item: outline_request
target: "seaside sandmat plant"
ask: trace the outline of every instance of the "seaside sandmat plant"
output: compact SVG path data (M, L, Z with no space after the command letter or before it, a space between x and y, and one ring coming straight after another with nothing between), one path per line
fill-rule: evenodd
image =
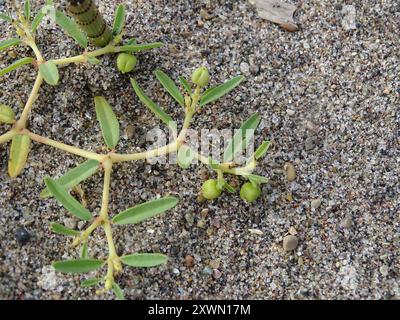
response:
M0 71L0 76L27 65L37 70L37 76L28 99L18 119L10 106L0 104L0 124L10 127L8 131L0 135L0 145L11 141L9 152L8 173L11 178L17 177L23 170L28 158L32 141L50 146L81 157L87 160L57 179L45 178L46 187L40 194L41 198L54 197L73 216L90 224L84 231L73 230L59 223L51 223L52 232L73 238L72 245L80 248L80 259L57 261L53 265L56 271L67 273L86 273L105 268L107 273L102 277L86 279L82 283L82 287L103 286L96 293L102 293L113 290L118 299L124 299L123 291L115 281L115 276L121 273L123 265L137 267L152 267L165 263L169 257L158 253L136 253L118 256L115 246L112 228L121 225L133 225L163 213L177 205L178 197L166 196L144 203L136 205L111 217L109 213L110 188L112 175L116 163L149 159L177 152L178 164L184 169L188 168L194 159L210 167L215 173L217 178L206 181L202 188L203 199L214 200L225 190L234 194L236 189L225 180L225 176L229 174L243 177L247 182L241 187L240 196L247 202L254 202L260 194L260 185L267 182L267 178L253 174L257 161L267 153L270 143L265 140L242 167L234 162L235 156L244 150L251 139L261 119L257 114L250 117L233 136L224 152L222 163L204 156L189 146L187 139L187 132L196 113L234 89L244 80L244 76L237 76L217 86L204 90L208 86L210 78L208 70L204 67L196 68L191 77L191 83L182 76L179 77L180 89L164 71L156 70L155 75L164 88L184 111L183 125L179 128L170 116L144 92L135 79L131 78L132 88L142 103L172 131L175 139L167 145L144 152L121 154L117 149L120 136L120 124L111 106L105 98L100 96L94 97L95 111L108 152L104 154L92 152L33 133L28 129L28 118L39 96L41 86L45 83L54 86L58 84L60 76L59 69L63 66L79 63L99 64L102 55L119 53L116 64L119 70L124 73L132 71L137 63L131 59L135 52L160 47L162 43L137 44L134 39L123 44L125 17L125 7L121 4L117 8L113 27L111 31L112 37L103 48L91 50L88 46L88 37L75 22L55 7L50 0L33 18L30 3L26 1L21 12L16 17L1 13L0 18L14 27L15 37L0 42L0 51L22 44L32 49L33 56L21 58ZM78 56L45 60L36 42L35 33L46 14L83 48L84 52ZM103 188L100 212L92 214L86 207L71 195L70 191L99 170L103 173ZM92 232L101 227L107 240L108 248L107 258L99 260L88 256L88 247Z

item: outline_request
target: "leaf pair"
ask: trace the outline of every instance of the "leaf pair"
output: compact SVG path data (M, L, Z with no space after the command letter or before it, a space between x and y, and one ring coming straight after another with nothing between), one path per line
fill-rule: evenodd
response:
M56 271L64 273L70 273L74 274L81 273L87 273L103 267L106 261L95 259L77 259L75 260L57 261L53 263L53 266ZM137 253L135 254L125 255L120 258L122 263L129 266L138 267L153 267L167 262L168 258L166 255L155 253ZM84 282L85 286L92 286L100 282L96 279L90 279L92 280Z

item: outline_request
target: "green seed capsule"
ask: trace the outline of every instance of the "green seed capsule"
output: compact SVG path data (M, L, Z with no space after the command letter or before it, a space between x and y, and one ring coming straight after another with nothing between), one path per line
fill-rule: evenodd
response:
M192 82L202 88L207 86L209 82L210 78L210 76L207 68L205 67L198 67L193 73L191 78Z
M210 179L206 181L205 181L202 187L202 194L205 199L212 200L218 198L221 194L222 190L218 188L217 181L214 179Z
M15 114L13 110L9 106L2 104L0 104L0 123L13 124L15 121Z
M251 203L255 201L259 197L261 193L261 189L260 186L255 186L250 182L246 182L241 188L240 192L240 196L243 200L248 202Z
M122 72L123 73L127 73L133 71L137 63L137 59L134 55L126 53L121 53L120 55L119 53L117 60L117 64L118 70Z

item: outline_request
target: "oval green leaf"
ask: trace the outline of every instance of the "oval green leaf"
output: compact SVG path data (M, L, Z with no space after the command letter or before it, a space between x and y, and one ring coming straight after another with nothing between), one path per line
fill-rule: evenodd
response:
M139 86L136 81L135 79L131 78L131 83L134 90L137 95L142 103L149 109L161 120L169 127L173 130L176 130L176 125L172 118L159 106L148 97Z
M59 80L59 74L58 69L56 65L53 61L48 61L39 65L39 71L42 76L46 82L50 85L57 85Z
M162 46L164 44L160 42L154 42L156 43L141 44L125 45L118 48L117 47L117 52L139 52L145 50L153 49L154 48L158 48Z
M258 114L253 114L249 119L245 121L242 125L236 132L232 139L230 140L226 149L223 156L224 162L229 162L233 161L234 157L245 148L250 141L254 134L254 130L256 129L259 124L261 119Z
M52 231L57 234L71 236L76 236L80 234L80 232L66 227L64 225L57 223L52 223L51 226L50 225Z
M132 224L136 224L150 218L158 215L172 208L177 205L178 199L174 197L170 196L140 204L127 210L120 213L113 218L112 222L118 225Z
M189 168L195 156L195 155L192 149L184 145L179 148L177 156L177 162L180 167L184 169L185 169Z
M177 87L172 79L165 73L161 70L156 70L154 73L159 81L170 95L183 107L184 105L184 98Z
M257 160L261 158L265 155L269 148L271 143L269 142L271 141L264 141L257 149L254 154L254 158Z
M19 45L22 41L20 39L14 38L12 39L5 40L0 42L0 51L4 50L12 46Z
M134 267L152 267L160 265L166 263L168 259L168 256L162 254L146 253L135 253L137 254L126 255L121 257L121 261L126 265Z
M108 148L113 149L118 143L120 136L120 126L118 120L115 115L110 105L104 97L98 96L94 98L95 104L96 115L101 127L102 132L104 140Z
M233 78L218 86L209 89L204 92L201 98L199 106L203 106L216 100L225 95L231 91L239 85L245 78L245 77L241 75Z
M10 178L14 178L20 174L24 167L26 163L29 153L31 140L29 136L17 134L13 137L11 145L8 166L8 171Z
M64 207L66 209L72 214L80 219L87 221L93 218L89 211L85 208L74 198L56 181L50 178L45 178L45 182L47 187L51 193Z
M54 269L58 272L67 273L87 273L95 270L103 266L105 262L101 260L91 259L78 259L80 260L76 260L58 261L53 263L53 265Z
M89 279L85 280L82 282L81 283L81 287L87 288L85 287L90 287L94 286L98 284L102 281L102 278L92 278L94 279Z
M0 71L0 76L1 76L14 70L15 70L24 65L32 63L35 59L34 58L26 57L16 61L7 67L1 70Z
M0 104L0 124L2 123L11 124L15 123L15 114L12 108L6 105L2 104Z
M126 13L125 9L125 5L121 5L118 5L117 9L116 9L114 22L112 31L114 36L119 35L121 32L125 24Z
M97 172L100 164L97 160L87 160L81 164L65 173L63 176L56 180L64 189L68 190L74 187ZM41 198L45 198L51 196L51 194L48 188L45 188L40 195Z
M87 48L88 44L88 40L86 35L81 31L76 23L65 15L62 11L56 9L55 14L55 21L57 25L58 25L70 36L83 48Z
M124 293L123 291L118 284L114 282L112 286L113 291L115 294L118 300L125 300Z

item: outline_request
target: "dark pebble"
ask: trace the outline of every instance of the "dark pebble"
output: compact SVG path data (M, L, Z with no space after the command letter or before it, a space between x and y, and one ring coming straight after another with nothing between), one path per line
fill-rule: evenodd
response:
M29 242L29 241L31 237L30 233L24 228L20 227L22 228L18 228L15 233L15 237L17 241L20 245L24 245Z

